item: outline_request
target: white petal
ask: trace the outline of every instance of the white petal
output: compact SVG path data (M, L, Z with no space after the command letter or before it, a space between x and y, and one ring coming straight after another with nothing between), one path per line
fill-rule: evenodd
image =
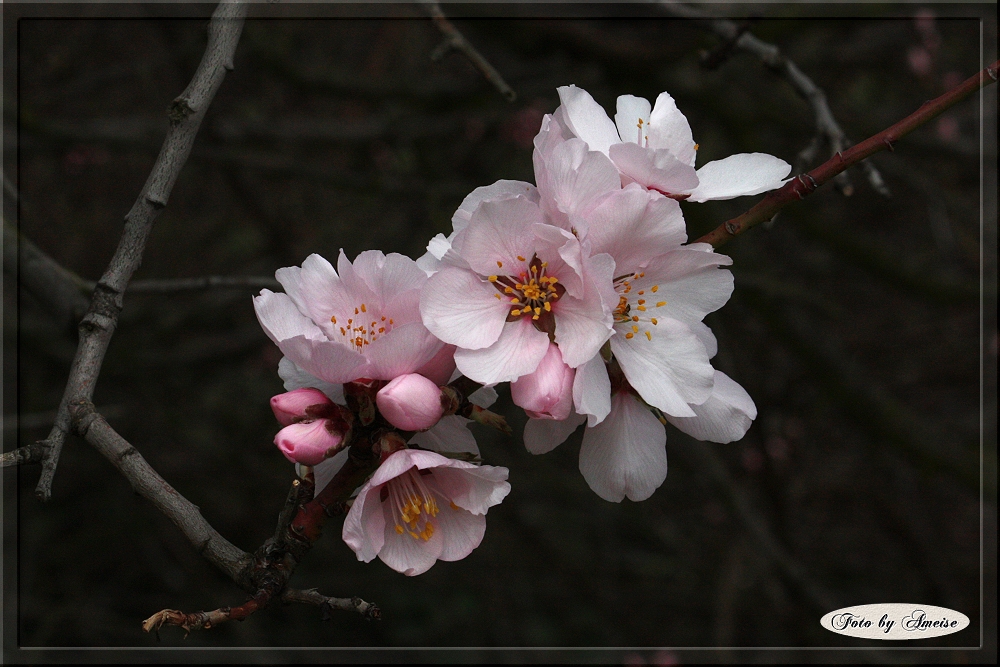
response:
M680 430L697 439L721 443L727 443L739 440L743 437L757 415L756 407L751 397L741 386L723 373L716 371L712 395L707 401L700 405L691 406L697 416L688 418L667 417L668 421Z
M697 335L699 339L705 347L709 359L714 358L718 351L718 344L716 339L710 328L703 322L687 322L688 327Z
M685 164L693 167L695 163L696 151L690 126L684 115L679 111L673 98L668 93L664 92L657 97L650 118L649 147L655 149L666 149L673 153L675 157Z
M610 380L604 360L599 354L593 358L577 368L573 389L574 406L577 413L587 416L588 426L594 426L603 421L611 410L611 387Z
M564 116L569 129L578 137L584 140L592 151L600 151L606 155L610 146L621 141L616 127L605 111L588 92L573 85L557 88Z
M444 543L444 537L441 530L435 530L427 541L411 535L405 529L401 535L395 529L395 525L390 521L385 521L384 544L378 555L380 559L391 568L408 576L414 576L427 571L437 560L443 551Z
M453 244L454 249L479 275L516 275L526 270L533 254L535 237L532 226L545 220L537 204L523 197L516 197L497 201L484 201L474 212L467 227L456 234Z
M469 453L476 456L480 454L475 438L467 427L471 420L455 415L443 417L437 424L427 431L418 433L411 438L409 443L438 452L457 453Z
M384 525L385 521L379 497L380 489L370 487L366 485L358 496L345 519L342 531L342 538L356 553L359 560L366 562L373 560L382 548L384 540ZM346 449L342 454L347 454Z
M705 402L711 394L714 371L709 361L705 347L686 324L672 319L663 319L655 326L640 322L650 333L648 340L642 329L630 339L620 332L611 339L612 350L630 384L646 402L671 415L689 417L695 414L688 404ZM626 325L617 324L615 330L624 330Z
M606 155L590 150L585 142L579 139L570 139L554 148L544 165L544 172L539 180L543 208L556 224L567 226L575 216L584 215L601 196L621 188L621 178L617 168Z
M791 169L790 165L777 157L760 153L734 155L724 159L711 162L698 169L699 186L691 191L688 201L699 202L730 199L741 196L758 194L780 187Z
M488 348L473 350L460 348L456 351L455 359L458 369L466 376L480 383L489 384L512 381L535 370L547 351L549 343L549 336L533 327L529 318L522 318L514 322L506 323L498 340Z
M645 137L648 131L651 107L648 100L630 95L618 96L617 105L617 112L615 118L615 122L621 141L645 145Z
M610 194L587 216L588 222L586 229L581 231L590 246L593 254L607 253L615 260L615 272L620 275L639 268L655 256L679 247L686 239L685 224L678 201L653 194L634 184L620 191Z
M364 356L347 346L324 339L320 340L310 339L303 336L297 336L279 342L278 346L281 352L306 372L322 380L336 384L346 383L365 376L366 372L370 367Z
M525 427L523 439L527 450L533 454L543 454L549 452L568 438L585 419L583 415L572 414L568 419L560 421L530 418Z
M440 271L430 278L422 290L420 306L423 323L430 331L444 342L468 349L480 349L492 345L500 335L510 308L509 302L494 296L500 294L491 283L483 280L472 271L454 268L448 268Z
M265 332L273 342L280 344L281 341L298 336L319 340L327 340L326 336L312 320L300 312L290 297L283 293L274 293L269 290L265 289L253 300L255 310L258 320Z
M291 391L301 388L315 388L321 391L334 402L342 405L346 404L343 392L343 385L326 382L315 377L301 369L290 359L283 356L278 365L278 375L283 380L285 391Z
M456 561L466 557L481 544L485 533L486 519L484 515L476 515L462 508L454 509L449 504L440 508L435 520L443 540L443 547L438 559L444 561Z
M666 436L664 428L648 409L627 393L617 393L612 400L612 412L602 423L585 431L580 452L579 467L589 486L601 497L608 501L619 502L626 496L633 501L645 500L662 484L667 475Z
M509 494L511 486L507 481L509 470L504 467L485 465L481 466L460 462L453 462L448 466L435 467L431 476L444 496L460 507L476 515L485 515L489 508L498 504ZM463 463L463 467L459 467L454 463Z
M488 408L496 402L498 395L495 389L491 386L483 386L472 393L467 399L472 403L483 408Z
M730 264L732 260L727 256L712 252L705 252L684 246L658 256L647 263L642 272L644 277L632 280L632 291L629 296L632 309L636 308L639 290L644 291L646 317L669 317L688 323L701 321L705 315L722 307L729 299L733 290L734 281L731 272L718 267ZM654 304L665 303L662 307ZM656 292L651 290L655 284Z

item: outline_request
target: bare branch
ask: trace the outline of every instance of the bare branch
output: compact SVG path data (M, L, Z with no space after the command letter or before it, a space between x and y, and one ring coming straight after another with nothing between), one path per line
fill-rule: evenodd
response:
M445 41L435 49L431 57L436 61L441 59L449 49L455 49L461 51L482 73L488 81L492 83L508 102L515 101L517 94L506 82L498 71L490 64L445 16L438 2L434 0L420 0L425 9L432 18L439 29L445 37Z
M950 91L923 105L915 112L887 129L836 155L812 171L795 177L782 187L769 193L759 203L743 214L726 222L696 241L718 247L738 235L772 217L786 205L804 198L850 166L882 150L892 150L895 143L904 136L936 117L981 88L996 82L999 60Z
M348 598L339 598L324 596L315 589L300 590L294 589L287 589L282 596L282 602L296 602L317 605L324 611L324 620L326 620L326 613L330 610L356 611L369 620L381 620L381 610L373 603L367 602L358 597Z
M189 154L201 122L227 71L233 68L233 57L242 29L247 10L246 4L237 2L221 2L216 9L209 24L206 51L192 80L183 93L173 101L168 111L170 126L159 155L142 190L125 219L125 227L118 247L107 269L95 288L89 309L79 326L80 340L54 426L46 441L48 452L35 493L43 501L51 497L51 485L66 436L70 429L69 404L91 401L107 347L114 332L123 303L123 295L131 277L140 264L146 240L158 215L166 205L174 183Z
M749 25L741 25L731 20L712 18L693 8L673 0L660 0L660 7L671 14L687 18L697 18L699 26L717 35L723 42L720 47L703 58L703 64L710 68L717 67L735 47L755 56L767 67L784 77L801 96L806 99L814 112L818 138L823 139L830 146L830 155L835 155L851 144L829 107L825 93L793 62L782 54L777 46L761 40L748 31ZM874 189L886 197L890 194L881 176L874 166L866 163L864 167L867 178ZM836 186L846 197L853 193L853 187L844 171L836 176ZM812 151L807 147L799 156L800 161L805 154L818 150L818 146ZM808 167L807 162L796 170L800 171Z
M47 447L44 443L40 441L8 452L4 452L0 457L0 467L8 467L20 465L41 463L45 456Z

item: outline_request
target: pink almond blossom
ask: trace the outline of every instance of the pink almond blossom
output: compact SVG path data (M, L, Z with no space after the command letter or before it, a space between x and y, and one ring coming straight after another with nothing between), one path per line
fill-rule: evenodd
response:
M338 409L324 393L314 388L300 388L271 398L271 406L276 418L284 427L275 435L274 443L288 460L303 465L314 466L326 459L334 456L343 448L343 420L338 418Z
M301 266L279 269L275 276L285 289L285 293L275 293L265 289L253 300L258 319L268 335L298 368L327 383L338 384L362 378L385 380L416 371L435 358L444 345L430 333L420 320L419 299L426 275L412 259L393 253L387 256L378 251L365 251L352 264L341 251L337 270L325 259L315 254L309 256Z
M508 470L502 467L482 466L447 458L433 452L405 449L390 455L360 490L345 520L342 537L362 561L369 562L377 557L391 568L410 577L427 571L437 560L454 561L464 558L481 543L485 530L485 515L489 508L500 503L511 490L507 482Z
M617 112L613 121L587 91L572 85L558 88L561 107L543 122L542 136L536 138L536 147L541 142L557 143L576 136L586 142L590 149L608 156L619 170L623 184L634 182L669 196L694 202L728 199L765 192L781 186L792 167L783 160L763 153L745 153L710 162L695 170L697 148L687 118L679 111L673 98L666 91L660 94L652 107L646 99L628 95L619 96L617 103Z

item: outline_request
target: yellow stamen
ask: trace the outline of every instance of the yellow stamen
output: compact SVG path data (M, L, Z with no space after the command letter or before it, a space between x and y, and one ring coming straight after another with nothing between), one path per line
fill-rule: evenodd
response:
M652 285L651 291L655 293L656 292L658 291L658 285L654 285L653 287Z
M366 306L363 302L361 305L361 311L363 312L367 312L366 310Z
M497 282L498 278L498 276L496 275L490 275L487 279L491 282Z
M651 332L647 330L645 333L647 339L651 341Z
M497 260L499 261L496 262L499 268L502 268L503 266L503 265L502 261Z
M630 332L625 334L626 339L632 339L634 336L634 334Z
M652 317L651 322L653 325L657 325L658 323L657 319Z
M336 325L337 321L335 316L331 316L331 322Z
M656 307L660 307L665 306L667 302L663 301L656 303Z
M632 330L634 333L638 333L639 331L639 329L637 325L632 325Z
M522 256L518 255L517 258L520 261L526 261L526 259Z

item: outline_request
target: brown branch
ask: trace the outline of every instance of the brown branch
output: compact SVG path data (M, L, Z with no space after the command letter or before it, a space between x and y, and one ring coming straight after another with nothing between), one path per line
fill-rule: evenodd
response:
M773 44L761 40L748 31L749 26L726 19L715 19L693 8L672 0L661 0L660 7L676 16L698 19L697 25L713 33L723 40L719 48L702 58L703 65L711 69L717 67L733 49L738 48L755 56L768 68L784 77L809 104L815 116L818 143L809 146L799 154L799 162L805 162L797 170L804 170L824 139L830 148L830 154L835 155L845 149L851 143L835 118L829 106L824 91L820 88ZM889 191L877 169L868 162L862 165L871 186L883 196L889 196ZM846 197L853 193L853 187L848 180L847 173L843 172L837 176L836 186Z
M8 467L20 465L33 464L41 463L44 459L47 448L45 444L40 441L19 448L8 452L4 452L0 457L0 467Z
M68 407L72 403L87 402L91 400L107 347L114 332L123 304L123 295L131 277L140 264L146 240L158 215L166 205L173 186L187 158L202 120L227 71L233 69L233 57L247 11L246 4L238 2L221 2L213 13L209 26L206 50L197 70L189 85L167 110L170 123L164 143L146 183L125 219L125 227L118 247L107 269L94 290L90 306L79 326L80 340L54 426L46 441L48 451L35 493L42 500L48 500L63 444L71 426Z
M1000 61L997 61L950 91L939 97L922 105L917 111L885 130L835 156L815 169L792 179L782 187L767 194L759 203L743 214L724 223L711 232L699 238L697 242L708 243L717 248L743 232L771 218L786 205L804 198L850 166L886 149L892 150L895 143L904 136L931 120L980 89L995 82Z
M348 611L355 611L368 620L379 620L381 616L381 610L375 604L367 602L358 597L348 598L339 598L324 596L315 589L298 590L294 589L287 589L282 595L282 602L294 602L312 604L320 607L326 616L327 611L334 609ZM323 620L327 620L325 615Z
M445 41L432 53L431 58L436 61L441 59L448 50L455 49L461 51L481 72L488 81L493 84L509 103L516 100L517 94L506 82L498 71L490 64L445 16L438 2L434 0L421 0L422 5L445 37Z

